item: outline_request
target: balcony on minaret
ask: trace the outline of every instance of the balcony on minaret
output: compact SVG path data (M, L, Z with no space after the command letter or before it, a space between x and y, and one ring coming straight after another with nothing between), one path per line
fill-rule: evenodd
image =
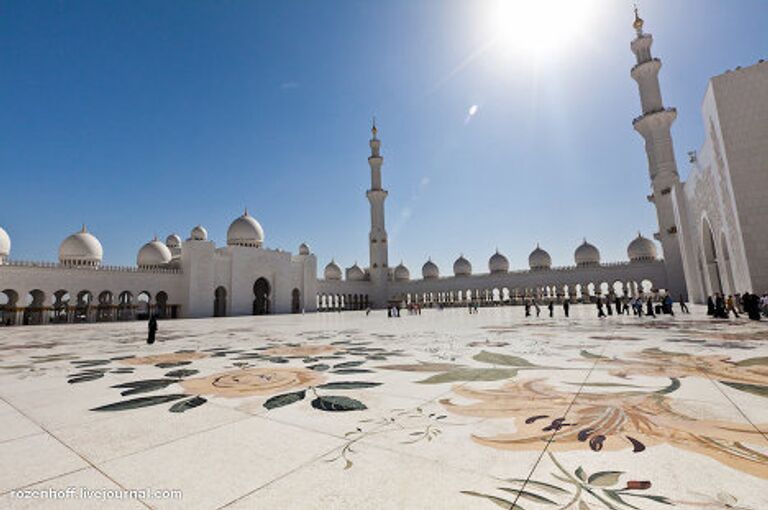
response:
M655 203L655 196L652 194L650 194L646 196L648 202Z

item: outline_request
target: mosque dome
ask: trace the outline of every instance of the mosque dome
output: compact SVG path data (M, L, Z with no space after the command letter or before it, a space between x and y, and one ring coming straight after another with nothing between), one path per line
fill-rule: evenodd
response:
M461 255L454 263L453 268L454 276L469 276L472 272L472 268L471 263Z
M356 262L354 265L347 269L346 276L347 281L361 281L365 279L365 274L363 270L359 267Z
M509 262L507 258L497 250L490 258L489 261L489 271L492 273L501 273L509 271Z
M302 243L299 247L298 252L299 250L299 255L309 255L310 253L310 248L306 243Z
M640 262L644 261L655 260L657 256L657 250L654 242L638 233L637 237L629 243L627 250L628 256L631 262Z
M190 239L197 241L203 241L207 240L207 231L202 225L198 225L193 228L190 234Z
M408 281L410 278L410 273L407 267L401 262L394 270L394 277L395 281Z
M341 280L342 274L341 268L336 264L333 259L324 269L324 278L327 280Z
M575 262L577 266L588 266L599 265L600 261L600 254L598 249L593 245L589 243L584 239L583 243L575 250L574 255Z
M0 226L0 261L1 261L8 257L10 253L11 245L11 241L9 236L5 230Z
M435 279L439 277L439 269L437 265L429 259L423 266L422 269L422 277L425 279Z
M261 226L257 220L248 214L246 209L244 214L233 221L230 226L227 233L227 244L231 246L261 247L264 240L264 232Z
M59 260L62 264L82 266L97 266L101 263L103 255L103 249L101 244L97 238L87 231L84 224L81 230L67 237L61 244L59 250Z
M533 250L529 256L529 266L531 270L548 269L551 267L551 259L550 255L537 244L537 247Z
M151 268L163 266L169 263L173 257L169 248L155 237L153 240L142 246L137 255L137 265L141 268Z
M165 243L167 247L172 249L176 248L180 248L182 241L180 236L176 234L170 234L166 239L166 243Z

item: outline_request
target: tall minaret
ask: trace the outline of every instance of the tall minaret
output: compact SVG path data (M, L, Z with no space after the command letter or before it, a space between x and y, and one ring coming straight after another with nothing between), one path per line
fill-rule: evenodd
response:
M655 236L662 244L669 289L677 299L678 294L686 295L686 284L683 259L682 223L685 219L685 212L677 209L684 209L684 198L677 169L670 129L677 116L676 108L664 108L658 77L662 61L651 56L652 35L643 33L643 22L635 7L635 19L633 25L637 35L631 43L631 50L635 54L637 63L631 70L631 77L638 83L642 109L642 115L634 119L633 126L644 138L652 189L652 194L648 198L656 207L659 226L659 231Z
M371 208L371 228L369 236L371 280L375 282L386 282L388 274L388 242L385 224L384 202L388 194L382 187L381 168L383 161L380 151L381 142L377 137L377 130L374 117L371 131L373 136L369 142L371 154L368 160L371 173L371 188L366 192Z

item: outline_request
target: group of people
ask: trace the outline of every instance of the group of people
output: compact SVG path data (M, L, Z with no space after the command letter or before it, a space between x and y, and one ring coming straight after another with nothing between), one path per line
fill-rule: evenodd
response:
M728 319L732 313L735 318L739 318L741 314L746 313L751 320L761 320L761 316L768 316L768 293L761 296L746 291L743 295L738 294L725 296L721 293L717 293L713 296L707 297L707 315L716 318Z

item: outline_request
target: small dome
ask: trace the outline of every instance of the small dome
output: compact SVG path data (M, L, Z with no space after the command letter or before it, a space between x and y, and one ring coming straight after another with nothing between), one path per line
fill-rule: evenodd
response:
M103 249L101 244L98 239L87 231L85 224L80 231L69 236L61 243L59 250L59 260L62 264L82 266L97 266L101 263L103 255Z
M170 234L172 235L167 236L166 241L165 245L169 248L179 248L181 245L182 241L179 235L175 234Z
M0 261L2 261L9 256L11 248L11 241L9 236L5 230L0 226Z
M229 227L227 234L227 244L232 246L261 247L264 240L264 232L261 226L257 220L248 214L247 208L243 215L234 220Z
M395 281L408 281L410 278L410 273L407 267L402 262L395 268L394 273L394 277Z
M491 273L501 273L509 271L509 262L507 258L497 250L490 258L489 261L489 269Z
M600 261L600 254L598 249L593 245L589 243L584 239L583 243L575 250L574 255L575 262L577 266L588 266L599 265Z
M207 240L207 235L208 237L207 231L203 226L199 225L193 228L190 234L190 240L199 241L203 241Z
M354 265L347 269L346 274L346 279L349 281L361 281L365 279L365 274L363 270L355 263Z
M302 243L299 247L299 251L298 249L300 255L309 255L310 253L310 248L306 243Z
M551 259L550 255L537 244L537 247L533 250L529 256L529 266L531 270L548 269L551 267Z
M152 268L164 266L170 262L172 258L172 255L170 249L156 238L142 246L137 255L137 265L142 268Z
M422 267L422 275L424 279L435 279L439 277L439 269L437 265L429 259Z
M453 267L453 271L455 276L469 276L472 272L472 268L471 263L461 255L454 263Z
M627 250L628 256L631 262L638 262L654 260L657 258L657 252L655 243L651 240L644 237L638 232L638 236L629 243Z
M333 259L324 269L324 278L327 280L341 280L342 274L341 268L336 264Z

